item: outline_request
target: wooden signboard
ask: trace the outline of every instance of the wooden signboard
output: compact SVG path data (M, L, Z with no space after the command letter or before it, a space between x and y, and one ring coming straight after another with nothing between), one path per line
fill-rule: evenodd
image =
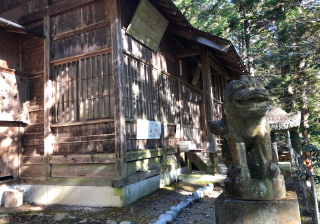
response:
M169 23L167 19L147 0L141 0L130 23L128 27L126 32L148 47L154 51L156 51L160 42Z

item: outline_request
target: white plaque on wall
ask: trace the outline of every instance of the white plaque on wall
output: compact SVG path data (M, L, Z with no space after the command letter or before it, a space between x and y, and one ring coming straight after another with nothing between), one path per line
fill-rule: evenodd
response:
M161 122L145 120L137 120L137 139L160 139L161 131Z
M147 0L141 0L138 6L128 27L126 32L148 47L155 51L156 51L160 42L169 23L169 22L151 3Z
M168 137L167 136L167 123L162 124L164 125L164 138Z
M180 138L180 124L177 124L176 127L176 137L174 138Z

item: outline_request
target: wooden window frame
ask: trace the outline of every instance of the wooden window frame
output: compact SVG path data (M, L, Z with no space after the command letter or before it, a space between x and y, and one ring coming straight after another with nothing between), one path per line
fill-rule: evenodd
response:
M111 57L111 49L109 48L88 53L52 61L54 82L53 101L54 99L53 122L52 126L60 126L66 123L90 123L98 121L110 120L113 116L114 99L113 90L112 62Z

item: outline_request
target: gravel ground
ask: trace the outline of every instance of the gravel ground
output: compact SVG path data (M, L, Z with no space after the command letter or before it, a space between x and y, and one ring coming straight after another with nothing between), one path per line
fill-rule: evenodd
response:
M185 212L182 213L171 223L176 224L194 224L196 223L215 224L215 217L214 202L217 197L222 193L224 189L219 187L215 187L213 193L212 193L197 201L186 209Z
M117 224L123 221L129 221L133 224L138 224L151 223L158 220L159 216L169 210L173 206L178 204L192 194L193 192L207 184L208 183L194 184L177 182L156 191L140 199L126 207L122 208L100 208L76 206L50 205L46 205L36 204L32 205L28 203L18 208L8 209L1 206L0 209L0 214L8 214L8 216L0 218L0 223L78 223L86 218L88 223L106 223L107 220L115 220ZM195 220L197 215L201 218L208 220L206 211L196 213L196 209L198 205L204 209L207 206L202 206L202 204L212 205L214 199L210 196L199 200L195 205L190 207L187 211L193 211ZM61 221L54 221L54 216L58 213L64 213L75 217L72 219L68 218ZM183 214L176 220L179 221ZM40 212L45 216L39 216ZM213 223L211 222L201 222L204 223ZM182 221L179 223L187 223Z
M92 207L74 206L52 205L46 205L25 203L24 205L18 208L9 208L0 207L0 224L5 223L78 223L86 219L87 223L107 223L107 220L114 220L116 224L125 221L129 221L133 224L142 224L153 223L158 220L160 215L166 213L173 206L177 205L198 189L208 184L203 182L196 184L177 182L152 193L123 208L108 208ZM224 188L216 184L213 192L201 199L195 202L177 217L172 223L175 224L192 224L196 223L211 224L215 224L215 217L214 202L219 195L223 192ZM303 205L303 198L302 192L298 190L300 204L303 216L303 223L312 223L310 216L306 211ZM66 213L70 217L60 221L55 221L54 216L58 213ZM295 190L296 181L291 181L286 184L288 189ZM9 214L5 217L1 217L4 214Z

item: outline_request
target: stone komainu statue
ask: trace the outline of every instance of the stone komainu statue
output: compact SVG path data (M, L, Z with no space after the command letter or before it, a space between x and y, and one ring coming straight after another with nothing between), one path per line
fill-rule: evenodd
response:
M241 76L240 80L231 81L226 88L224 95L224 112L223 119L219 121L209 121L209 128L212 133L218 135L227 135L228 147L230 151L232 160L232 165L228 170L227 176L225 183L227 196L234 199L255 200L272 200L284 197L286 192L285 190L284 179L277 164L272 155L271 136L270 138L271 131L266 118L269 105L269 93L257 79L253 78L248 79L244 76Z

